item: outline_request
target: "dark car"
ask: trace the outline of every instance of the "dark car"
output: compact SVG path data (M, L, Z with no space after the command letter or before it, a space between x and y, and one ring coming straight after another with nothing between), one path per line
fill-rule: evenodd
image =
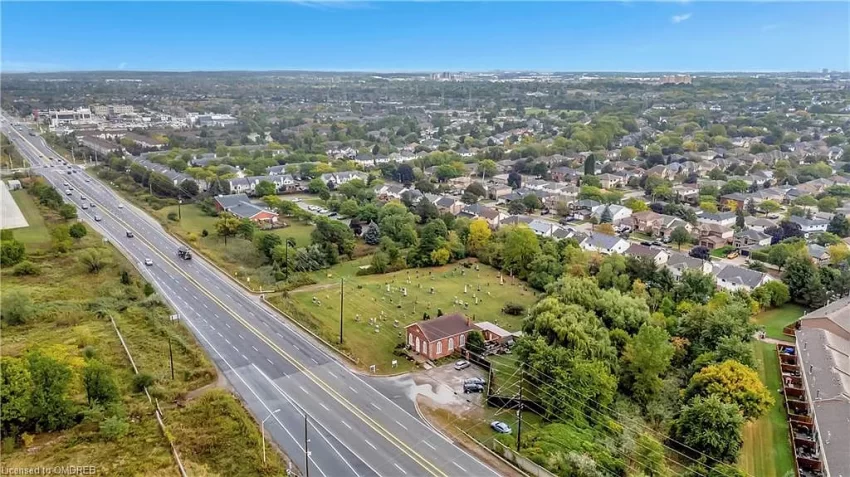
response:
M652 244L651 242L647 241L643 241L639 243L644 246L651 246Z
M126 231L126 237L129 238L133 238L134 236L133 232L129 231Z
M651 243L651 245L659 247L663 247L663 243L656 241L655 241Z
M463 390L465 394L472 393L479 393L483 392L484 387L480 384L476 383L465 383L463 386Z
M470 384L470 383L474 384L478 384L483 386L486 382L483 378L478 377L474 377L472 378L466 379L463 384Z

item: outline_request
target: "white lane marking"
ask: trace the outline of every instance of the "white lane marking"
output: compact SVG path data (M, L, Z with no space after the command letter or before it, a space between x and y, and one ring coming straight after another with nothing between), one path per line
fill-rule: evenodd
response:
M467 473L467 470L455 462L453 460L452 463L462 471L465 473Z
M311 356L310 360L314 362L314 364L317 364L318 366L318 361L317 361L313 358Z
M322 403L320 401L319 405L324 409L326 410L324 411L330 411L330 409Z
M379 406L374 403L371 403L370 401L370 405L374 407L376 409L380 411L382 409Z
M275 332L275 333L278 337L283 338L283 337L279 332Z
M215 327L211 325L210 324L210 329L214 331L215 331Z
M219 335L218 336L223 338L223 335L219 332L215 332Z
M300 348L296 345L293 344L293 346L296 350L300 352Z
M348 386L350 390L354 392L355 394L359 394L358 391L353 388L354 387Z
M363 440L371 447L375 450L377 450L376 446L367 440L365 439Z
M344 425L350 430L352 430L352 428L348 423L343 420L339 421Z
M240 355L243 356L241 357L247 361L249 361L249 360L244 354Z
M397 420L395 420L396 424L397 424L401 427L406 430L408 430L408 428Z
M304 387L299 385L298 387L306 394L309 395L309 393Z
M205 323L207 323L207 320L204 318L202 318L202 321Z
M256 352L260 352L259 351L256 347L252 345L252 350L253 348Z
M228 326L226 327L230 329L231 327L229 323L225 323L225 325Z
M232 345L231 345L235 352L236 350L238 353L239 349L238 348Z
M240 334L238 334L239 338L243 340L246 339Z
M437 451L436 450L436 448L432 445L426 441L422 441L423 443L424 444L433 450Z
M394 466L400 470L404 475L407 475L407 472L401 467L398 464L394 463Z
M231 342L227 339L225 337L225 342L230 345L232 346Z
M328 374L332 376L333 377L338 379L336 375L333 372L329 371L328 370Z
M203 303L203 306L208 309L209 309L208 305L205 303Z
M270 359L266 358L269 363L273 365L274 364Z

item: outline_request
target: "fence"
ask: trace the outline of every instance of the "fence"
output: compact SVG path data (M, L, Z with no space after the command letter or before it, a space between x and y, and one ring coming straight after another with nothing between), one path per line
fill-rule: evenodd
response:
M557 477L542 467L532 461L528 458L508 447L496 440L492 440L493 449L496 454L500 455L510 462L514 464L522 470L532 476L537 477Z

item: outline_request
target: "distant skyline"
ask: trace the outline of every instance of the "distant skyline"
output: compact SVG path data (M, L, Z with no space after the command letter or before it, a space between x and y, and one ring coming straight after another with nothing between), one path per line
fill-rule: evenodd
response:
M527 70L538 71L654 72L663 71L721 72L761 72L850 70L850 2L587 2L412 2L352 2L335 0L288 2L172 2L0 2L2 72L105 71L158 71L297 70L390 72Z

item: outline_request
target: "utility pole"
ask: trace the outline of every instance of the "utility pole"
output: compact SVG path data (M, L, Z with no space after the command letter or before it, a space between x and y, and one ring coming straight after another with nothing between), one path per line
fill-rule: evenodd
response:
M342 277L340 280L341 285L340 292L340 311L339 332L340 330L339 339L339 343L342 344L343 342L343 320L344 298L344 280Z
M178 221L181 221L182 219L182 213L181 208L182 202L182 198L179 198L178 201Z
M308 435L308 417L305 411L304 420L304 438L305 460L305 477L309 477L309 459L310 453L308 449L309 442Z
M519 399L519 407L517 412L518 418L517 431L516 448L518 452L520 448L522 426L523 396L524 380L524 369L521 372L521 377Z
M170 360L171 376L172 380L174 380L174 371L173 358L172 347L171 338L169 335L169 342L168 340L169 346L169 356Z

